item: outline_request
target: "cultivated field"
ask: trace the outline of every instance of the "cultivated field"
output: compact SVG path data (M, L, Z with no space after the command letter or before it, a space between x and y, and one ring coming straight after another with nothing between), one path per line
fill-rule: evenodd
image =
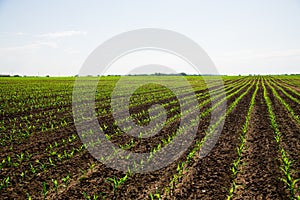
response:
M121 172L104 165L91 156L78 135L74 122L72 110L72 97L74 78L34 78L28 77L0 78L0 146L0 199L199 199L300 199L300 76L249 76L223 77L226 96L222 95L221 86L215 77L210 77L211 85L209 93L205 83L200 76L186 76L194 89L200 108L199 124L196 137L186 152L170 165L154 172L143 173ZM167 111L167 118L162 130L150 138L133 137L120 130L114 120L110 106L112 91L119 78L115 76L101 77L96 97L96 111L100 126L105 133L106 138L124 150L135 152L149 152L155 154L178 137L179 132L191 130L189 126L178 129L181 120L180 105L176 96L167 88L154 84L141 87L134 93L131 99L129 112L137 124L146 125L156 117L150 118L148 110L154 104L162 104ZM227 107L225 114L217 117L225 121L219 140L207 156L200 158L199 151L204 142L214 130L210 128L211 113L224 101ZM182 90L182 96L188 106L191 93L186 93L185 88L174 81L174 85ZM139 76L131 76L132 80L124 89L144 78ZM212 107L210 93L214 94L214 101L219 102ZM172 76L163 76L159 78L172 82Z

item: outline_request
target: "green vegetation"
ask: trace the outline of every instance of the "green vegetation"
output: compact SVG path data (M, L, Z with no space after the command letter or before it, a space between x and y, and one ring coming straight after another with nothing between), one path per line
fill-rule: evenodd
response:
M300 179L293 179L291 173L291 167L292 161L290 160L286 151L281 145L282 135L279 130L278 125L276 121L276 117L273 111L271 99L268 96L266 88L264 82L262 82L262 84L264 91L264 98L268 107L269 116L271 123L271 125L274 131L275 137L276 142L278 146L278 150L281 155L281 164L280 168L284 176L284 177L280 179L285 183L290 193L290 199L292 199L296 198L295 196L296 190L295 185L296 187L296 183L300 181ZM273 88L271 88L275 95L286 108L290 108L283 100Z
M71 77L67 78L47 77L42 78L32 77L0 77L0 144L1 148L0 163L0 198L6 197L12 199L16 198L15 194L19 194L21 199L47 199L64 198L71 194L71 198L84 199L104 199L121 198L123 192L136 198L163 199L171 198L186 182L187 175L194 169L195 164L204 157L202 150L204 144L211 139L222 122L236 124L231 121L237 117L242 118L242 123L238 127L239 132L231 132L239 137L239 141L233 149L237 155L229 161L230 168L223 170L232 175L226 181L227 194L223 197L229 199L234 198L237 186L236 178L240 172L243 158L249 127L256 127L251 116L254 108L260 110L256 106L258 93L263 98L268 110L269 119L266 118L274 133L274 138L278 147L278 154L281 176L273 178L280 180L285 185L291 199L299 199L299 170L296 159L292 159L289 145L299 151L296 145L299 130L290 130L291 137L287 137L285 132L281 131L280 127L287 124L280 124L279 117L285 117L297 128L300 124L299 112L300 96L300 76L253 76L249 77L239 76L235 77L223 76L225 94L222 92L223 84L214 77L208 77L211 89L209 91L203 78L199 76L185 76L196 94L189 93L184 85L174 82L173 76L146 77L152 79L160 78L170 82L180 91L181 102L172 91L158 84L150 84L139 87L130 98L129 110L130 116L123 117L118 121L114 120L112 113L111 103L112 91L120 76L101 77L95 97L95 112L99 122L99 127L105 134L104 138L96 137L92 128L87 126L85 132L78 134L74 123L72 105L72 95L75 78ZM189 131L193 131L198 128L197 135L189 149L173 164L157 172L146 174L135 174L134 168L124 172L119 172L103 165L100 161L111 161L120 150L136 152L149 152L151 157L136 164L148 164L165 146L173 144L174 140ZM88 148L100 146L105 138L115 144L115 153L100 157L98 161L89 154ZM135 130L135 126L129 125L122 130L118 125L121 123L128 124L132 120L138 125L143 126L155 121L156 124L146 131L137 133L138 137L132 137L125 133ZM128 89L139 84L145 77L132 76L129 85L122 85L122 91L115 97L120 105L124 101ZM207 125L213 112L218 112L226 101L226 112L215 119L215 124L209 124L207 128L199 127L199 121ZM237 116L235 110L243 109L247 116ZM121 107L118 111L121 117L129 109ZM191 119L186 117L196 113L197 109L201 110L200 114ZM158 119L166 114L166 121L160 125ZM187 118L189 122L180 127L178 122ZM76 123L84 123L87 119L83 115ZM92 138L89 143L83 144L80 139ZM159 103L165 110L160 111L158 107L150 107ZM97 81L97 77L87 77L86 81ZM79 101L83 104L90 99L84 97ZM286 116L277 116L282 111L287 112ZM193 94L198 103L195 107L193 101ZM275 106L283 109L279 111L275 110ZM135 185L135 180L143 185ZM150 116L149 109L155 114ZM127 190L127 185L134 189ZM155 136L146 138L156 132ZM181 112L182 107L188 108ZM141 182L145 179L150 182ZM131 159L128 155L125 159Z
M242 157L242 155L245 145L246 139L246 135L249 128L249 125L253 108L255 104L255 100L259 87L259 81L257 81L255 91L253 92L247 114L245 118L245 122L242 128L242 133L241 131L240 138L241 142L239 147L237 149L237 156L238 156L236 160L234 160L231 170L233 177L232 185L229 190L229 193L227 198L228 200L232 199L237 185L236 184L235 179L237 175L239 172L240 165Z

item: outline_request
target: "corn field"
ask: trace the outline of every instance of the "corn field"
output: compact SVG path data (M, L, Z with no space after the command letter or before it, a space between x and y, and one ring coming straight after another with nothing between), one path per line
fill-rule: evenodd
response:
M124 172L112 168L92 156L83 142L77 132L72 111L72 99L75 77L0 77L0 143L1 147L0 160L0 199L274 199L300 199L300 76L221 76L224 84L220 85L214 76L208 77L210 84L209 89L201 76L186 76L197 98L200 115L196 116L199 123L193 121L188 125L180 128L180 121L182 116L180 103L175 95L168 88L153 84L142 86L130 97L129 109L130 117L142 127L163 114L158 111L154 112L157 116L149 116L149 110L152 105L159 104L167 111L166 120L162 129L154 136L146 137L142 131L137 138L125 133L134 127L130 127L122 131L114 119L111 106L111 98L113 90L120 77L116 76L101 77L95 96L95 111L100 128L105 134L105 138L123 150L139 153L148 151L153 156L178 137L181 132L189 132L196 124L196 136L187 150L176 160L166 167L148 173L134 173L130 170ZM222 119L226 121L216 144L207 156L201 157L199 153L203 144L214 130L211 126L216 126ZM180 90L185 104L189 106L191 95L169 75L159 77L168 81ZM216 119L216 124L209 124L212 113L222 102L226 102L226 111ZM144 78L143 76L131 76L132 81L124 87L124 91L133 84ZM212 107L210 94L214 94L215 103ZM158 125L148 132L158 131ZM96 77L87 77L92 82ZM226 95L222 95L222 86ZM192 107L188 112L195 112ZM91 133L86 132L86 138ZM118 100L122 101L121 94Z

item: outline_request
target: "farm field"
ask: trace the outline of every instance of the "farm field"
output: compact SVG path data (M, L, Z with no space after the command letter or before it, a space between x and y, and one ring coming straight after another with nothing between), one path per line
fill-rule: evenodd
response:
M200 113L195 138L190 146L176 161L161 169L146 173L122 172L105 165L93 157L81 141L74 123L72 108L72 98L75 77L0 77L0 143L1 147L0 160L0 199L296 199L300 200L300 76L222 76L226 96L222 96L222 84L213 76L208 78L211 84L209 91L201 76L186 76L195 93ZM139 153L144 152L157 153L178 136L179 131L189 131L194 128L192 124L179 129L181 117L179 101L172 91L159 85L151 84L139 88L132 96L129 107L130 114L137 124L146 125L157 117L149 117L149 108L156 103L162 105L167 111L166 121L163 128L154 136L147 138L130 136L120 129L114 119L110 104L113 90L120 77L116 76L101 77L95 100L97 118L106 138L123 150ZM202 158L199 153L204 142L214 130L210 125L211 113L218 110L220 105L226 101L226 111L216 121L224 120L224 125L217 143L207 156ZM181 91L185 104L189 106L192 94L186 92L185 87L176 83L171 76L161 76L160 78L170 82ZM130 82L124 86L124 90L144 79L144 76L132 76ZM211 103L210 94L214 94L215 107ZM88 77L88 81L97 81L92 77ZM190 113L195 109L191 106ZM121 94L118 100L122 101ZM120 114L126 111L121 109ZM157 112L157 116L162 114Z

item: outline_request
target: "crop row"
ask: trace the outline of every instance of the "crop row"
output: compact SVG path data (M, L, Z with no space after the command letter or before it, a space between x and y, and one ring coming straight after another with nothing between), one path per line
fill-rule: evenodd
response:
M278 125L276 121L276 117L273 111L271 99L268 96L266 87L264 83L264 81L262 81L262 86L264 90L264 98L268 108L269 116L274 133L274 137L276 141L278 147L278 151L280 155L281 159L281 165L280 169L283 174L284 178L280 178L286 185L290 193L290 199L298 198L299 200L299 195L297 198L295 195L297 189L295 188L296 184L300 179L294 179L292 176L291 172L292 162L289 157L288 154L281 144L282 137L282 133L279 130ZM268 83L268 85L272 90L274 94L278 96L279 100L281 99L275 90ZM284 101L281 102L284 103Z
M274 95L280 102L289 112L296 122L300 124L300 119L299 117L290 106L278 93L275 89L274 87L273 88L269 82L267 82L268 85L271 89ZM297 104L299 101L299 100L295 98L294 98L287 93L281 88L278 86L274 86L277 87L278 89L282 89L283 93L288 97L295 101Z
M8 143L13 143L15 137L19 138L23 138L25 139L31 135L31 133L41 132L48 131L56 131L70 124L72 120L70 113L70 106L64 106L62 107L55 107L49 110L41 112L35 112L28 115L15 117L9 119L11 125L7 124L3 119L0 124L2 124L0 127L1 132L6 134L2 135L1 142L2 145L6 145ZM101 108L109 106L109 101L96 101L101 103ZM100 108L98 114L110 114L111 110L102 109L102 113ZM158 100L166 100L171 97L165 94L164 98L158 98ZM141 106L137 103L133 106ZM18 140L15 142L19 143L22 141ZM7 132L10 129L11 133ZM199 89L204 87L202 85ZM147 102L143 102L144 104L153 100ZM199 88L194 88L197 89ZM70 103L65 103L68 104Z
M247 114L245 117L245 122L242 129L240 136L240 142L241 142L238 148L237 149L237 155L238 157L234 160L232 165L231 170L233 177L232 183L230 189L228 190L229 192L227 199L229 200L232 199L237 185L236 184L235 178L236 178L238 173L239 173L241 162L242 157L242 153L243 153L246 141L246 135L248 131L249 127L249 124L251 119L251 115L253 108L255 104L255 100L259 87L259 79L256 84L256 86L255 90L252 95L250 103Z
M192 160L197 152L203 148L202 145L212 137L214 132L216 131L216 129L219 125L233 110L240 101L250 90L253 87L254 81L247 89L246 91L236 98L235 98L234 102L230 105L228 107L225 114L221 116L220 117L217 121L216 124L211 125L206 133L205 137L201 140L197 140L195 145L193 149L189 152L185 160L185 161L180 162L177 167L177 173L173 175L169 183L169 186L165 187L164 191L166 195L167 194L169 193L170 189L172 189L177 186L176 185L181 177L183 176L184 172L184 171L188 171L188 165ZM239 92L238 90L225 98L229 98L238 93ZM200 158L201 156L201 151L200 153Z
M42 167L36 167L32 164L31 163L29 164L30 168L30 171L34 173L33 174L37 172L36 168L37 169L45 170L45 166L54 166L52 159L51 158L47 160L49 160L49 163L41 163L40 161L36 162ZM51 154L59 156L57 157L62 157L62 155L61 154L53 153L53 152ZM11 159L9 158L5 159L7 160L3 160L5 164L5 161L10 161L7 163L10 163ZM65 150L64 153L66 155L65 157L67 158L72 156L68 156L68 152L67 154ZM24 176L25 173L21 173L21 176ZM54 146L57 146L55 143ZM8 180L6 177L5 180ZM61 160L60 158L57 160ZM72 153L73 152L69 153L72 154ZM19 165L18 163L17 165ZM50 147L51 149L51 146Z
M126 173L124 177L116 178L117 177L113 177L110 179L111 181L114 186L114 188L116 188L120 186L122 182L123 183L124 183L128 177L128 174L130 174L130 171L127 175ZM243 88L247 86L247 85L246 83L243 87ZM160 149L155 149L158 150ZM206 113L208 113L207 111Z
M108 178L113 185L113 189L114 187L115 189L119 187L123 184L124 184L131 174L130 171L123 176L119 177L120 178L114 177ZM244 84L241 88L237 90L236 88L234 94L237 94L241 89L245 88L248 84ZM183 128L185 129L179 130L177 131L179 132L183 131L187 131L189 130L188 127ZM209 109L210 111L206 111L202 116L202 117L210 113L211 110L212 109ZM150 150L155 153L157 152L155 151L159 151L159 148L154 148L154 151ZM171 139L168 141L170 142L173 140ZM200 119L195 119L197 120L193 122L195 122ZM160 145L159 143L157 147L161 146ZM234 95L229 95L230 97ZM224 101L224 99L220 100L223 101ZM179 135L174 135L177 136ZM193 123L192 121L191 123ZM220 105L220 102L219 103Z

